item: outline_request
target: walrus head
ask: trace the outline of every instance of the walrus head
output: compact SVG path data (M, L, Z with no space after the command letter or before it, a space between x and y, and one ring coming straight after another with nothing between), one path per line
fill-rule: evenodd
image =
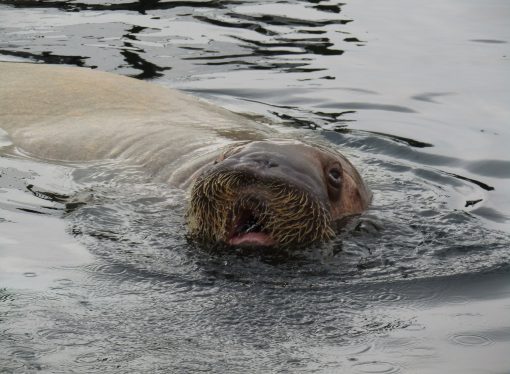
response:
M196 240L209 243L221 243L233 246L278 247L296 247L329 240L335 236L338 221L345 217L361 213L369 204L370 194L358 173L345 157L336 151L295 141L257 141L234 146L226 150L204 171L197 178L192 188L187 217L189 233Z

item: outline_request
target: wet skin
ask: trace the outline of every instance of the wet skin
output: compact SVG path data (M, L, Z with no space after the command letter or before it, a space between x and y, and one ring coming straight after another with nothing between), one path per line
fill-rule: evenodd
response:
M113 159L140 166L151 179L185 190L208 175L231 172L243 175L235 187L228 192L231 196L218 203L215 196L207 196L210 187L198 192L198 204L190 210L191 233L210 243L223 242L231 245L292 246L327 240L334 236L335 223L346 217L361 213L369 205L370 193L359 175L347 159L332 148L324 145L313 145L285 138L293 137L289 131L281 132L275 127L269 126L202 101L178 91L134 79L87 69L24 63L0 63L2 82L0 86L0 113L2 125L15 146L39 159L77 162ZM196 207L214 206L206 216Z

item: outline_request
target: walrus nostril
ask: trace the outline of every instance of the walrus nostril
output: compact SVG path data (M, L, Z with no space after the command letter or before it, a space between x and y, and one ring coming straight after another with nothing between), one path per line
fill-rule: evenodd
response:
M256 158L258 159L253 159L252 161L259 166L265 168L272 168L277 167L279 166L277 162L271 160L266 158Z

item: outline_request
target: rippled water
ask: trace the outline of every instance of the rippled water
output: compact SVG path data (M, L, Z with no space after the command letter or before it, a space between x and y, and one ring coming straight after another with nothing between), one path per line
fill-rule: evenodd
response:
M127 75L186 90L238 112L267 118L326 137L353 160L374 192L374 203L359 225L336 242L284 258L247 256L236 253L211 253L187 243L183 221L185 193L146 181L141 170L112 162L85 164L50 164L32 159L13 147L5 136L0 136L0 372L191 372L506 373L510 367L510 289L508 285L510 253L510 225L509 90L510 6L504 0L474 1L360 1L343 4L333 1L110 1L0 1L0 59L74 64Z

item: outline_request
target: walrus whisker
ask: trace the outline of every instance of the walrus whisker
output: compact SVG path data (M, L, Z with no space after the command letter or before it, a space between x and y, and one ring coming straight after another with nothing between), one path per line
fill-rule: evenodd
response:
M235 229L245 233L254 230L262 230L269 235L282 247L298 244L331 239L334 235L334 230L331 225L331 218L327 209L314 199L308 192L289 187L279 182L263 183L255 178L246 176L237 171L216 172L205 175L198 180L194 188L195 192L192 196L188 216L188 222L191 234L206 240L228 240L228 235ZM247 213L247 222L237 228L228 228L233 222L238 222ZM243 193L244 188L265 191L263 195L257 197L249 192ZM246 209L246 213L241 212Z
M312 198L309 192L287 186L278 181L270 182L265 182L244 174L238 171L216 171L205 174L196 181L190 201L190 206L188 212L188 223L191 235L207 241L211 239L228 241L228 236L235 230L245 233L255 230L265 232L282 247L304 244L320 240L327 240L334 235L328 210L317 200ZM261 191L261 196L253 195L252 191ZM233 225L242 225L237 227L229 228Z

